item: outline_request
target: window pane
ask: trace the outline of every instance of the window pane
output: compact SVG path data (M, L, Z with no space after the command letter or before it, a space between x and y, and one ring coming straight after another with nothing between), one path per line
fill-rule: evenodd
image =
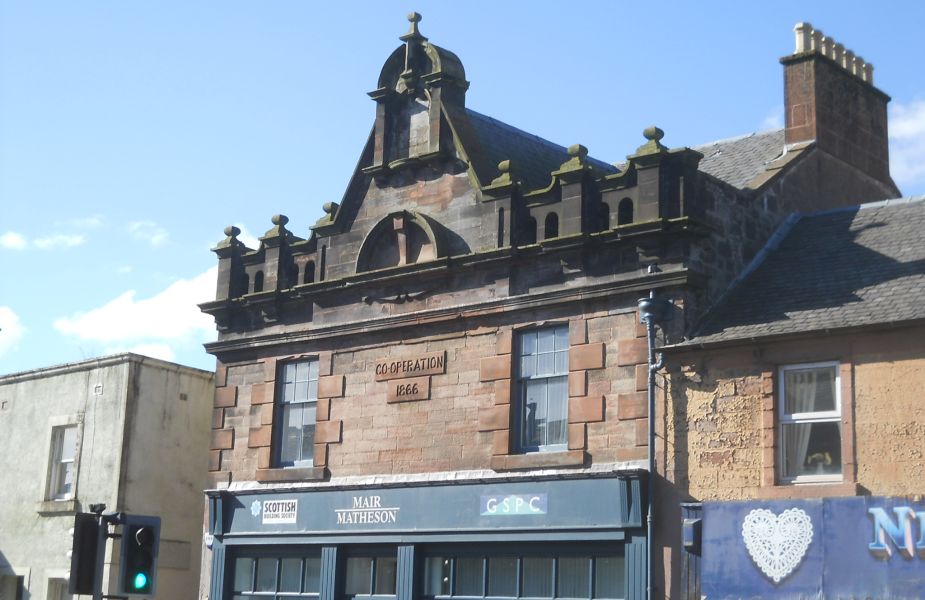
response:
M253 573L253 564L254 560L251 558L238 558L235 560L234 571L233 591L237 592L242 591L249 591L252 589Z
M296 369L295 381L299 382L303 382L308 380L309 364L306 360L301 362L295 363Z
M513 557L490 557L489 560L488 596L497 596L514 597L517 593L516 587L517 581L517 559Z
M524 557L523 562L522 596L537 598L549 598L553 597L553 559L542 557Z
M347 561L345 593L349 595L362 594L370 594L372 566L372 559L367 557L349 557Z
M302 428L301 435L302 439L300 459L304 461L312 460L313 456L316 415L316 405L312 403L304 406L302 411L303 415L302 420Z
M543 353L544 352L552 352L555 348L555 330L547 328L545 329L541 329L537 331L537 352Z
M257 571L255 591L276 591L277 558L259 558L257 561Z
M425 589L424 594L427 596L450 595L450 569L451 559L442 557L430 557L426 559L425 572Z
M61 475L61 481L58 490L58 496L68 496L72 494L73 480L73 465L72 461L67 463L64 463L59 466L59 472Z
M295 397L294 387L294 383L287 383L283 387L283 392L282 403L290 403L294 401Z
M394 595L396 588L397 559L393 557L381 557L376 559L376 573L374 593L382 595Z
M455 562L456 568L456 578L455 595L470 596L483 596L483 558L457 558Z
M784 371L785 411L788 414L829 411L836 410L835 395L835 366L828 367L799 369L789 369Z
M320 593L320 566L321 562L319 557L311 557L305 559L305 570L303 591L310 593Z
M280 458L280 462L286 464L291 464L300 459L300 452L302 444L302 407L298 405L287 405L282 407L282 421L284 429L281 437Z
M594 598L601 598L616 599L624 597L624 560L622 556L613 556L609 557L597 557L595 560L595 575Z
M559 377L548 380L548 387L546 439L546 445L567 444L567 377Z
M561 352L556 352L555 357L555 374L568 374L568 351L563 351Z
M520 375L521 378L527 378L532 377L535 373L535 356L525 356L521 358L521 362Z
M534 380L525 382L525 400L521 417L522 433L522 446L527 447L536 447L545 444L546 394L546 380Z
M308 381L297 381L295 385L295 393L294 402L305 402L308 398Z
M569 598L590 598L589 585L590 581L590 559L586 557L564 557L558 559L558 597Z
M521 355L531 355L536 353L537 347L537 331L532 331L521 334Z
M62 461L71 461L74 459L76 450L77 428L75 427L67 427L63 429L61 452L60 456Z
M569 330L567 326L563 326L555 328L555 346L556 350L567 350L569 346Z
M296 377L296 363L287 363L284 367L284 372L283 381L288 384L294 382Z
M302 568L301 559L297 558L287 558L281 560L280 586L278 591L285 592L299 592L301 584L301 574Z
M317 400L317 384L318 386L317 380L313 381L310 381L308 385L308 400Z
M309 362L309 379L313 381L317 380L319 376L319 364L318 360L313 360Z
M783 473L784 478L820 475L836 475L842 473L840 423L839 421L824 422L784 424L781 429L784 460Z
M542 353L537 356L537 375L543 376L554 375L556 371L555 362L555 353Z

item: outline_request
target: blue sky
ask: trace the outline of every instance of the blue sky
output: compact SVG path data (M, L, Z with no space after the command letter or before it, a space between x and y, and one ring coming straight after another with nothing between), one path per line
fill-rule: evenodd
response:
M782 68L777 59L793 51L793 24L807 20L875 65L875 85L891 95L892 174L906 196L925 192L925 54L920 41L925 2L879 3L874 13L870 2L441 2L173 1L0 1L0 374L131 350L207 369L215 365L201 345L214 337L213 324L194 305L214 296L214 247L226 225L237 224L253 239L271 227L270 216L285 213L295 234L307 236L325 201L339 201L373 122L375 104L365 95L375 87L379 69L407 28L406 13L422 12L421 33L462 58L470 84L467 106L563 145L582 142L596 158L619 163L642 142L641 129L657 123L670 146L691 146L782 125Z

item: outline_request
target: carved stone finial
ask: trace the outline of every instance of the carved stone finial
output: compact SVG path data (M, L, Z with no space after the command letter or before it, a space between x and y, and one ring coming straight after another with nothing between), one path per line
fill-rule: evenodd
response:
M239 228L233 225L230 225L224 228L224 233L227 237L232 238L236 238L242 232Z
M488 187L498 187L512 184L514 181L512 178L512 165L510 159L505 159L498 163L499 176L492 180Z
M588 154L588 149L584 146L580 144L572 144L567 150L569 156L576 157L581 159L585 158Z
M340 204L333 202L326 202L322 207L324 212L329 215L333 215L336 211Z
M284 226L289 223L289 218L285 215L281 214L277 214L272 217L271 220L272 223L277 226Z
M653 125L643 130L643 136L648 140L658 142L664 137L664 131L657 127Z
M503 160L498 163L498 168L501 173L509 173L510 171L510 160Z
M422 20L422 16L416 12L412 12L407 15L407 19L410 23L409 31L399 38L403 41L408 41L414 39L422 40L426 39L419 31L418 23Z

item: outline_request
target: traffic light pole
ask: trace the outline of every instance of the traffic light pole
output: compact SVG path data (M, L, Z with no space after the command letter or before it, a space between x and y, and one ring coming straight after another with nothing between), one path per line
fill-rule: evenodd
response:
M103 589L105 558L108 539L121 538L120 534L109 534L109 524L117 525L123 522L123 513L112 513L104 514L105 504L91 504L90 511L97 516L98 530L96 561L94 580L94 591L92 595L93 600L130 600L125 596L104 594Z

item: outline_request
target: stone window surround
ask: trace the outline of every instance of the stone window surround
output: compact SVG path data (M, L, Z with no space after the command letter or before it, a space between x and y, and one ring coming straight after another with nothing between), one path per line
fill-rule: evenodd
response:
M77 504L80 462L83 433L83 414L72 414L70 415L61 415L49 418L47 424L46 448L49 452L45 468L42 473L42 499L36 504L36 511L41 514L51 515L56 514L72 514L76 512ZM75 455L72 470L72 492L69 498L61 500L52 499L52 463L55 451L53 444L55 437L55 428L76 426Z
M587 370L605 368L605 350L603 342L588 343L587 322L584 318L567 320L552 320L518 325L500 330L497 335L495 356L481 358L479 371L481 382L494 382L494 406L479 409L478 431L493 433L491 467L494 471L501 471L555 467L584 467L588 461L587 446L587 423L604 421L604 396L587 396ZM513 370L513 340L516 333L527 330L562 325L569 326L568 427L568 449L564 451L519 453L511 442L511 427L514 421L512 397L514 393Z
M761 371L762 412L761 428L762 462L761 487L759 493L760 498L807 498L856 495L858 490L856 477L857 469L854 447L854 418L853 365L843 357L836 357L831 359L782 364L773 369ZM841 396L842 450L842 482L821 482L789 483L779 482L779 446L778 407L781 402L779 380L780 367L806 364L811 362L832 362L838 364L839 391Z
M327 478L327 457L329 444L342 442L342 420L330 420L330 399L344 396L345 380L344 375L332 375L332 351L311 353L304 353L268 358L256 362L264 364L264 382L251 384L251 407L259 406L259 425L248 428L247 448L257 451L256 481L268 483L315 480ZM274 419L277 412L275 400L278 362L317 359L319 364L318 396L316 407L316 425L313 467L298 467L276 468L272 466L272 448ZM237 406L238 386L227 386L227 369L240 363L219 364L217 371L209 463L209 471L222 472L222 453L235 448L234 429L224 427L224 409ZM217 474L215 483L229 483L231 473L226 472ZM252 364L256 361L248 361L240 364Z

